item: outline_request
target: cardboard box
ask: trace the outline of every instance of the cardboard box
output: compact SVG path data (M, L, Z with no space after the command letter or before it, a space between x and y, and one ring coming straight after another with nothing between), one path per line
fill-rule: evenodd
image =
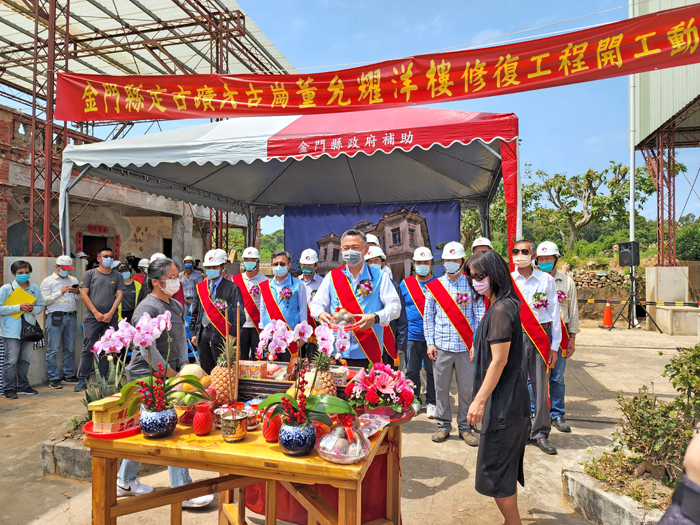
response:
M135 426L138 426L140 417L140 413L137 413L132 416L113 423L103 423L93 422L93 431L99 433L111 433L123 431Z
M240 375L240 379L267 379L267 361L240 361L239 367Z
M347 367L337 366L331 366L330 371L333 375L337 386L346 386L348 381L347 378L349 369Z

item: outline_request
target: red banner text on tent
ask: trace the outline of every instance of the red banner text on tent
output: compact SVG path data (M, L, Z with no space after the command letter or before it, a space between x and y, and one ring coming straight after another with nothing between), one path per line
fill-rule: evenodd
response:
M111 76L58 73L55 119L67 121L121 121L126 120L208 118L338 112L422 104L491 96L596 80L700 62L699 42L700 3L686 7L669 10L548 38L489 48L408 57L341 71L288 75L185 75ZM385 140L401 141L402 137L390 137ZM342 144L343 149L357 146Z

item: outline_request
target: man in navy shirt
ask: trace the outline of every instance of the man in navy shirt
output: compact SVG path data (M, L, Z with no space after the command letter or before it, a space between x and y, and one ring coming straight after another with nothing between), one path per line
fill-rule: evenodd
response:
M416 275L411 276L402 281L400 287L401 296L405 306L408 320L407 371L407 377L415 384L413 409L417 415L421 407L420 399L421 381L420 370L425 365L427 379L426 392L427 415L431 419L435 417L436 402L432 360L427 356L427 347L424 334L423 321L425 302L425 286L432 278L433 257L430 249L421 246L415 250L413 259Z

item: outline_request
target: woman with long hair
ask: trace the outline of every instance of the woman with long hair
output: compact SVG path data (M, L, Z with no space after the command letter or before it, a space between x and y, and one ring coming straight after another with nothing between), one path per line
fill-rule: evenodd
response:
M468 274L477 298L482 295L490 306L474 334L474 399L468 411L468 423L481 432L477 461L475 489L480 493L494 498L505 519L505 525L521 525L517 504L517 482L524 486L523 460L527 437L527 423L530 411L527 384L522 372L523 344L522 328L520 320L520 303L515 291L508 266L499 254L491 249L476 253L468 262Z

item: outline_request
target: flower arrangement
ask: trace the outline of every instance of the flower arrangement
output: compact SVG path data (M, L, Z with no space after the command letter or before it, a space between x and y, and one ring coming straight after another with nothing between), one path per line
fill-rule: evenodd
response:
M223 314L225 311L227 307L227 302L222 299L215 299L214 304L215 308L218 310Z
M567 299L567 295L564 291L560 290L558 290L557 293L558 302L561 303L561 302L566 300Z
M86 387L86 398L83 402L86 406L90 403L118 393L121 389L125 376L125 363L119 356L120 352L131 344L136 330L123 319L118 326L118 331L111 326L95 344L92 349L95 374L95 381L88 380ZM101 354L106 354L109 365L107 377L103 377L99 371L99 359Z
M310 297L313 299L317 292L317 290L312 290L310 294Z
M280 403L283 407L286 419L291 426L302 425L306 422L307 417L306 412L307 405L306 400L305 389L307 382L305 379L305 373L303 370L300 374L298 384L299 386L297 403L296 407L292 403L288 397L282 397Z
M193 397L205 401L211 401L210 397L196 375L176 376L165 380L165 368L160 363L157 372L153 371L151 353L153 345L163 332L171 329L171 312L166 312L152 319L146 312L140 319L135 328L125 321L119 322L119 330L111 334L109 341L103 344L115 344L115 340L127 346L133 343L137 347L148 348L149 354L149 375L132 381L122 387L120 403L124 403L135 389L140 395L140 399L135 397L129 406L129 413L133 413L136 403L140 401L149 412L160 412L172 408L174 401L178 394L177 385L188 384L195 388L195 392L189 392ZM170 341L168 341L168 351L165 361L169 363L170 347Z
M542 292L537 292L532 295L533 305L534 309L540 309L548 307L548 302L546 294Z
M311 326L305 321L296 326L294 331L289 330L288 326L284 320L275 320L268 323L260 334L259 344L256 348L256 357L259 359L266 359L270 361L276 360L279 354L284 353L293 342L297 342L298 345L302 345L308 341L313 332Z
M409 407L414 400L414 383L406 378L402 371L394 370L389 366L382 363L373 363L368 373L362 369L346 387L345 392L350 404L356 407L363 406L371 410L380 407L389 407L398 413Z
M456 301L459 307L460 306L466 306L470 301L469 295L466 293L459 293L459 291L456 295Z
M292 297L293 293L290 287L289 286L285 286L280 290L279 294L281 298L285 300L289 300Z
M359 282L356 287L355 291L355 295L359 298L365 297L371 295L373 291L373 285L371 281L367 279L364 279Z
M256 296L260 295L260 289L258 285L256 284L250 288L250 292L252 296Z

